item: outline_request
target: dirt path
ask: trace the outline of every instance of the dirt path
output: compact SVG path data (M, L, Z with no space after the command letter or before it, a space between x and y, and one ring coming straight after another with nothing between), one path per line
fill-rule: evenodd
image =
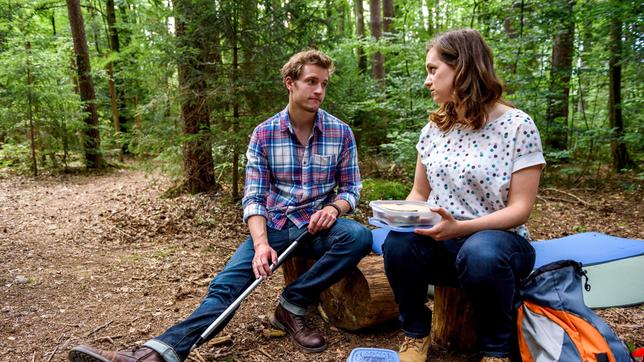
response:
M100 176L63 176L36 181L13 177L0 180L0 361L66 361L66 354L73 345L84 343L107 349L116 349L143 342L189 314L200 301L212 276L218 271L246 235L239 206L218 195L181 196L173 199L162 198L162 192L170 186L165 178L138 171L123 170ZM340 331L323 323L316 314L310 320L328 335L329 347L324 353L313 356L296 351L287 338L268 338L263 335L267 315L273 310L283 279L278 275L262 285L246 302L222 335L231 335L230 342L219 345L210 344L199 349L203 360L276 361L343 361L352 348L368 346L397 349L401 335L394 324L355 334ZM641 192L633 194L596 193L589 190L576 190L574 195L594 204L589 207L558 191L545 191L530 224L537 238L555 237L586 230L596 230L620 236L643 238ZM643 347L644 308L634 307L605 310L599 312L623 339L639 347ZM435 351L435 356L444 361L466 361L470 357Z

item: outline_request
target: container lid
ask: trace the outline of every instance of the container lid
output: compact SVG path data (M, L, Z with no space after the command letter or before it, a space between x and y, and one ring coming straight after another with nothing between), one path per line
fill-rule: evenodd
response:
M430 205L426 202L420 201L398 200L374 200L369 203L370 207L379 211L394 215L408 215L431 216L434 214L430 209Z
M414 232L418 229L428 229L433 227L429 225L407 226L400 226L390 225L383 221L373 217L368 217L368 223L379 228L388 230L392 231L403 232ZM384 237L382 241L384 242ZM375 239L374 242L375 244Z
M354 348L348 357L347 362L398 362L400 361L396 352L392 350L379 348Z

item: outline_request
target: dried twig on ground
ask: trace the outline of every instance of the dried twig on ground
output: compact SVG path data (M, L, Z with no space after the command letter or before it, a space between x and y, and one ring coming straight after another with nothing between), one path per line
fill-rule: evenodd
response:
M115 344L114 339L122 338L124 336L122 335L115 335L113 336L104 336L98 337L93 340L93 342L97 342L105 340L109 341L110 343L114 345Z
M60 337L58 341L59 342L55 348L51 353L48 359L47 358L47 362L49 362L53 359L54 355L58 352L59 349L64 350L68 343L71 339L71 337L67 338L64 343L60 344L60 340L62 339L64 335Z
M193 360L200 362L206 362L205 360L198 351L199 350L194 350L194 357L191 356L190 358Z
M579 197L569 192L564 191L554 188L546 188L541 191L550 191L560 193L568 196L574 199L580 203L586 206L590 205L589 203L583 200ZM566 200L561 200L564 201Z
M110 320L110 321L104 324L97 327L86 335L88 337L93 334L100 330L101 329L106 327L112 323L113 323L113 320Z
M273 360L273 357L261 347L260 346L259 351L267 357L270 359L268 360Z

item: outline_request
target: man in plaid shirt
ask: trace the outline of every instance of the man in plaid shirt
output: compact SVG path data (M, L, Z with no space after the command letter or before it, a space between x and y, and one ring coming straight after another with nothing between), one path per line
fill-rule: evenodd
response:
M272 325L289 333L295 345L309 352L321 352L327 348L322 334L307 327L304 317L308 306L316 304L320 293L339 280L371 250L372 239L370 231L355 221L339 217L357 207L361 185L355 140L350 127L320 108L333 68L332 59L318 51L313 50L295 54L280 70L289 95L289 103L285 109L257 126L252 135L247 152L246 182L244 202L244 221L248 224L250 235L240 246L220 273L211 281L207 295L199 307L186 319L139 347L127 351L105 352L86 346L75 347L69 354L70 361L117 361L176 362L186 360L192 346L216 318L258 277L271 275L270 264L276 263L278 254L282 252L299 236L307 230L312 236L311 240L300 248L301 254L317 259L313 266L284 289L272 319ZM209 337L215 336L227 323L223 323Z

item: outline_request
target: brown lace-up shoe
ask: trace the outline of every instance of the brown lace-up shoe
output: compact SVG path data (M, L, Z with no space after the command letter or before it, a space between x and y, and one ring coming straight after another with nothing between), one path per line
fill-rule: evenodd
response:
M486 356L481 359L481 362L509 362L512 360L508 357L504 358Z
M423 338L413 338L405 335L403 342L400 349L398 353L399 358L401 362L424 362L427 360L427 356L429 348L431 341L431 337L427 336Z
M325 350L327 346L322 335L306 326L304 317L293 314L284 309L281 305L278 305L274 313L271 323L274 327L285 331L289 333L294 343L303 349L308 352L321 352Z
M102 351L88 346L81 345L73 348L69 353L68 356L69 361L74 362L164 362L164 360L159 353L147 347L135 347L129 350L125 350L113 352Z

